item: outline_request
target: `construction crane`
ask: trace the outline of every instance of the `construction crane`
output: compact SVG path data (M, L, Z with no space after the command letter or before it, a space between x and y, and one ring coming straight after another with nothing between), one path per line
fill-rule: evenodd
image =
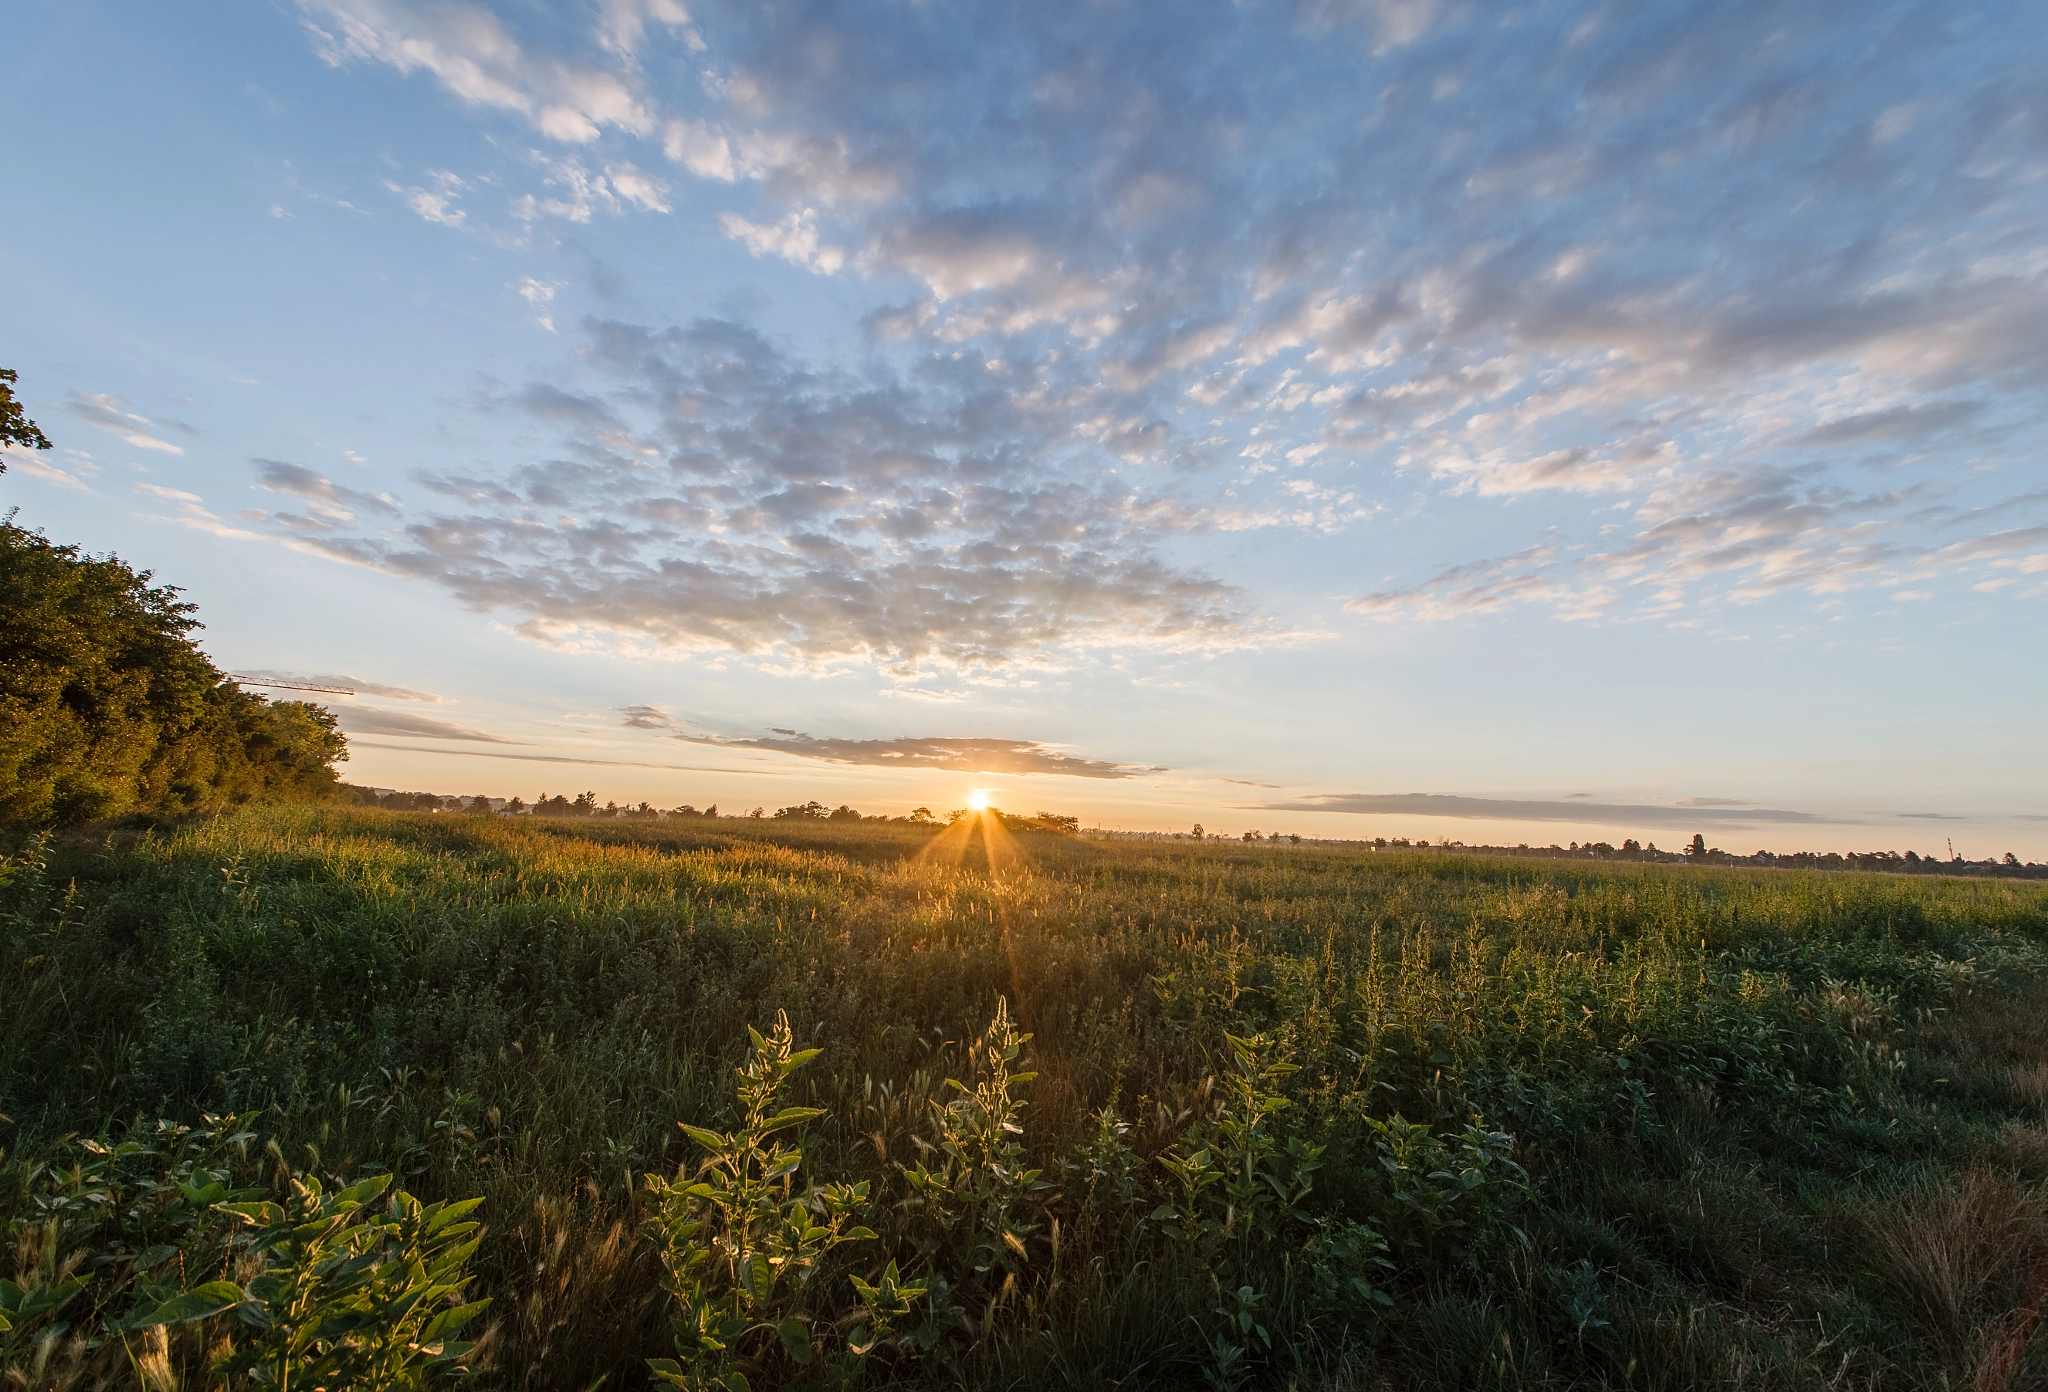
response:
M229 679L242 684L273 689L287 689L353 696L355 692L353 688L318 685L300 682L267 680L251 675L229 673Z

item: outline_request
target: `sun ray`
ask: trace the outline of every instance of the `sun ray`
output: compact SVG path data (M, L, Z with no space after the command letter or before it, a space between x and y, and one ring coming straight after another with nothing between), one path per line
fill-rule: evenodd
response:
M988 873L994 877L1026 862L1028 858L1015 838L1003 823L1000 811L989 805L988 793L977 789L970 799L973 806L954 820L919 852L919 858L941 860L956 866L962 865L978 832Z

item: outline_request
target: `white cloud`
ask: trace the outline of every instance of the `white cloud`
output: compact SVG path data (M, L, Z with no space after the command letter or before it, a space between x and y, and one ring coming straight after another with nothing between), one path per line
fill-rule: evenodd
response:
M133 447L183 456L185 448L168 442L151 432L161 428L152 419L128 410L127 403L118 397L107 394L86 395L72 391L67 404L71 413L90 426L116 435ZM191 427L179 427L189 432Z
M403 186L386 180L386 188L401 197L409 209L422 219L428 222L453 228L462 226L467 216L466 211L455 206L457 195L451 191L433 192L417 186Z
M735 165L729 140L724 133L702 121L689 118L675 118L664 127L663 150L669 160L683 165L696 177L730 183L735 180Z
M825 275L835 274L845 264L845 255L839 248L821 243L817 227L817 216L814 210L805 209L790 214L774 224L756 224L728 211L720 216L720 226L727 236L743 243L753 256L773 255Z
M91 485L78 475L48 462L35 451L0 448L0 461L10 470L18 470L65 489L92 492ZM80 468L79 463L73 462L73 468Z
M426 72L466 103L520 115L548 138L572 144L596 141L606 128L641 136L655 129L656 109L629 74L537 52L518 42L491 10L459 0L417 5L400 0L300 0L300 8L324 58L337 65L352 60L382 62L403 73ZM608 32L621 40L629 33L636 42L642 27L620 20L631 7L613 6ZM661 6L641 7L638 14L660 18Z
M136 492L169 506L170 512L153 514L158 519L227 539L260 540L258 533L232 527L203 506L203 498L190 492L147 483L135 483L130 486Z

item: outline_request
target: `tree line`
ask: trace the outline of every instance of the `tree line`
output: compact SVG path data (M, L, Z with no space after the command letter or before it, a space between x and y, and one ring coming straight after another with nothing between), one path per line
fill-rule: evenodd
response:
M955 809L941 817L922 805L905 815L865 814L843 803L835 808L814 800L768 811L761 805L737 814L721 814L715 803L700 810L690 803L663 809L645 801L623 805L608 800L601 806L591 790L573 796L543 793L531 804L517 796L507 799L479 795L454 795L342 786L355 805L399 812L432 812L573 818L606 818L644 821L673 818L764 820L807 823L890 825L941 829L977 813L968 808ZM1012 833L1037 831L1076 836L1080 831L1080 818L1042 810L1028 817L991 808L986 811Z

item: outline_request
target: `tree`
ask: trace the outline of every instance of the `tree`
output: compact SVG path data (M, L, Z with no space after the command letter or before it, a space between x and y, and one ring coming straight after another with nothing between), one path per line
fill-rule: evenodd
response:
M52 448L52 442L26 414L22 405L14 394L13 386L18 380L18 372L10 369L0 369L0 451L9 446L46 451ZM4 458L0 458L0 472L5 472Z
M1685 853L1695 859L1701 859L1705 857L1708 849L1702 834L1696 834L1692 840Z
M194 644L195 607L113 556L94 558L7 522L0 522L0 826L67 824L139 812L179 813L215 810L256 799L319 799L340 794L333 765L348 757L332 711L304 702L272 702L229 681Z
M792 820L823 820L830 816L830 810L814 800L808 803L780 808L772 816L777 819Z
M1204 839L1204 829L1201 823L1195 823L1191 832L1191 838L1198 841Z

